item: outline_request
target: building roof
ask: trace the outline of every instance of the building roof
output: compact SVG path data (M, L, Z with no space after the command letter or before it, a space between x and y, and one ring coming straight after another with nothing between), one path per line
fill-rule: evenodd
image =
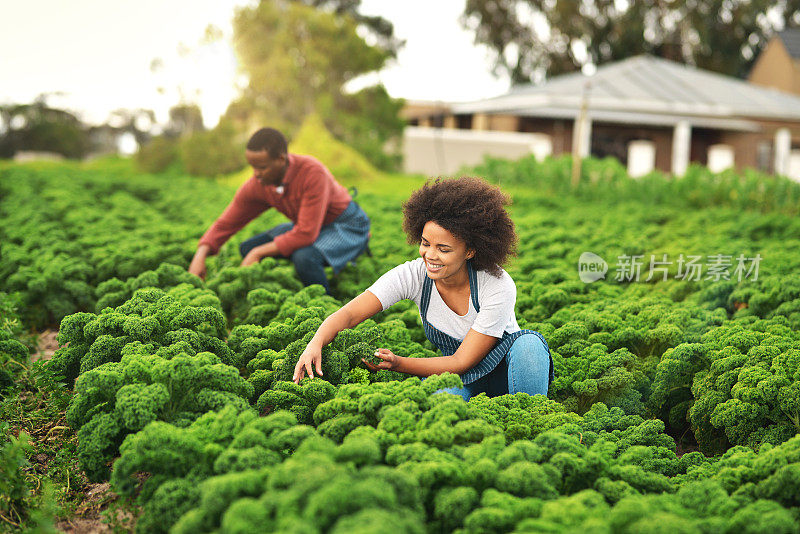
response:
M507 94L485 100L453 105L453 113L499 113L525 116L574 118L578 114L585 90L587 93L588 113L593 119L614 122L648 123L669 126L685 120L694 126L738 130L758 130L758 125L747 119L800 120L800 97L768 88L764 88L736 78L719 74L648 55L641 55L598 67L594 76L588 77L578 72L557 76L540 85L529 84L515 87Z
M400 112L400 117L404 119L413 119L421 117L425 117L436 114L450 114L450 104L439 101L416 101L408 100Z
M778 35L791 57L795 59L800 59L800 28L788 28L778 33Z

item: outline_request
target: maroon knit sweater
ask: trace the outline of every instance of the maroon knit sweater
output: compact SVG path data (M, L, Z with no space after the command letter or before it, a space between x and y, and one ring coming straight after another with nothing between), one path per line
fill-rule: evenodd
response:
M323 164L311 156L288 154L289 164L283 182L283 193L277 186L264 186L253 176L239 188L230 204L200 239L199 243L210 246L210 254L216 254L221 246L234 234L267 209L274 207L296 224L292 230L276 237L274 241L282 255L288 257L294 250L310 245L317 239L321 227L334 221L346 208L351 200L349 193L333 176Z

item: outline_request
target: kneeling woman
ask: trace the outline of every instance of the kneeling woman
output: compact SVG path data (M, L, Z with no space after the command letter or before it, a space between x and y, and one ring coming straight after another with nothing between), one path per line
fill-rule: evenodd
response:
M403 299L411 299L418 305L426 337L442 352L443 357L411 358L396 355L384 348L375 353L382 360L379 365L366 364L373 370L389 369L422 377L448 372L459 374L465 387L445 390L462 396L466 400L484 391L489 396L520 392L546 395L553 376L553 367L547 343L538 332L520 329L514 316L516 289L513 279L501 268L516 245L514 225L504 207L509 200L499 189L476 177L431 181L415 192L403 206L404 218L403 227L410 243L418 243L421 257L391 269L366 290L324 321L301 356L294 373L294 382L315 371L321 376L321 350L342 330L350 328Z

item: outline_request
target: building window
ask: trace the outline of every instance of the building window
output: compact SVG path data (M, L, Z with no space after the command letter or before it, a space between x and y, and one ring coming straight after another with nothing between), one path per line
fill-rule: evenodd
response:
M468 129L466 130L472 129L472 115L456 115L457 128L462 129Z
M600 126L593 128L591 142L591 155L597 158L614 157L623 165L628 165L628 151L630 142L636 140L641 140L652 141L649 136L643 135L637 136L628 132L618 132L615 128Z

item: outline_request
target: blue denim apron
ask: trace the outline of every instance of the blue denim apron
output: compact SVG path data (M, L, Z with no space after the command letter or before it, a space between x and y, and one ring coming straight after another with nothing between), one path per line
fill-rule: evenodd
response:
M322 227L317 238L312 246L320 252L327 262L333 269L334 273L338 273L350 262L355 260L367 246L369 240L370 220L362 208L352 199L346 209L331 223Z
M464 385L470 384L490 373L505 357L516 339L523 334L533 334L539 337L547 349L550 356L549 383L554 380L554 367L548 344L540 333L532 330L522 330L512 333L504 332L497 344L476 366L470 369L461 376ZM442 332L431 325L427 320L427 312L429 307L431 294L433 287L433 281L426 275L423 286L420 302L420 313L426 337L441 351L444 356L450 356L456 352L462 341ZM478 313L479 311L477 274L472 265L471 261L467 261L467 269L470 287L470 295L473 306Z
M369 241L370 219L362 209L355 201L351 200L346 209L331 223L321 227L318 237L311 246L318 251L333 269L334 275L339 272L350 262L355 260L366 248ZM272 239L291 230L295 224L291 222L287 222L278 225L265 233ZM262 239L259 244L266 242ZM242 252L243 257L246 252Z

